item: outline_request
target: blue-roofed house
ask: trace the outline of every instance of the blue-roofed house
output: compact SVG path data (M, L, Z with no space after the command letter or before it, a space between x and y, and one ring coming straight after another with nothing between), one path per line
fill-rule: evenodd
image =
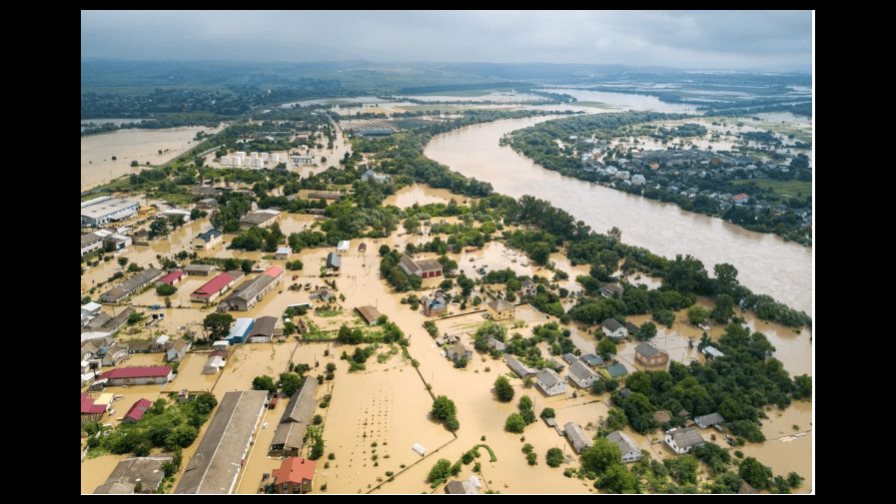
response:
M193 248L199 250L204 250L212 248L222 242L222 232L214 228L200 234L192 241Z
M226 339L228 340L231 345L245 342L249 333L254 325L256 319L250 318L237 318Z
M621 363L617 363L607 367L607 371L612 379L616 379L625 375L629 373L625 366Z

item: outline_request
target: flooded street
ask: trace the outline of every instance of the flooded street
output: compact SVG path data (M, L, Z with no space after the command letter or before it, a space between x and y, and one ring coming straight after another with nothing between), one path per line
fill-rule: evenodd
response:
M197 132L202 131L210 134L218 131L222 128L196 127L181 127L164 129L128 129L81 137L81 190L83 191L110 181L120 176L138 172L146 167L147 162L154 165L164 163L197 144L194 139ZM131 167L131 161L138 161L138 167Z
M561 175L541 167L507 147L501 147L498 142L504 134L548 120L542 117L499 121L472 126L437 136L426 146L425 155L467 176L490 182L497 192L516 197L529 194L548 201L588 224L601 234L615 225L622 231L622 240L628 244L645 247L655 253L672 258L677 254L690 254L700 259L711 273L713 264L730 263L738 269L740 282L758 293L767 294L797 309L811 313L811 249L787 242L774 235L751 232L716 218L683 211L673 204L663 203Z

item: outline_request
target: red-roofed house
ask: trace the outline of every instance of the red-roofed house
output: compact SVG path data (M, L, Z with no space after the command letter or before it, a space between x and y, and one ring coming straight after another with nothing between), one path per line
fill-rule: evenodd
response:
M134 385L149 384L153 383L158 384L163 384L173 379L174 374L171 366L148 366L144 367L132 367L118 368L105 372L100 375L99 379L109 378L109 385Z
M284 270L283 268L276 266L272 266L265 270L264 274L272 277L276 279L280 277L283 274Z
M208 282L203 285L191 294L191 300L208 304L212 302L232 285L234 281L233 277L226 273L221 273Z
M142 419L147 409L148 409L153 405L149 400L141 398L130 408L124 417L123 422L126 423L132 423L137 422Z
M156 285L163 284L167 284L173 286L180 282L185 273L181 270L175 270L170 272L159 280L157 281Z
M280 468L272 471L272 475L274 479L274 493L281 494L300 494L309 493L311 489L313 476L316 464L314 461L305 459L300 457L290 457L283 460Z
M81 423L91 422L100 420L106 411L107 405L95 404L92 398L87 393L81 393Z
M744 204L748 202L749 201L749 197L748 195L744 193L739 193L741 194L733 195L732 200L737 204Z

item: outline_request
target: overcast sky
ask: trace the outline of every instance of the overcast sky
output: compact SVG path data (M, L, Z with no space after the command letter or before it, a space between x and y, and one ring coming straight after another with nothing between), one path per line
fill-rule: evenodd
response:
M530 62L655 65L697 69L752 69L811 71L812 15L809 11L757 12L667 12L583 11L473 12L407 11L403 12L273 11L81 11L81 58L187 60L278 61L294 62L347 60L518 63Z

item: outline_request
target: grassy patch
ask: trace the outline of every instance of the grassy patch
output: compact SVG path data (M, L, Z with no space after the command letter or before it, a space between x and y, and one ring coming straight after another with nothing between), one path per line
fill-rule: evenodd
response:
M758 186L764 189L769 189L778 194L784 197L790 198L805 197L811 194L811 189L812 185L810 181L792 180L780 180L765 178L760 179L740 180L732 181L736 185L744 185L754 183Z
M336 310L331 309L327 310L319 310L315 312L315 314L321 317L333 317L339 315L343 313L343 310Z

